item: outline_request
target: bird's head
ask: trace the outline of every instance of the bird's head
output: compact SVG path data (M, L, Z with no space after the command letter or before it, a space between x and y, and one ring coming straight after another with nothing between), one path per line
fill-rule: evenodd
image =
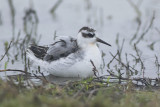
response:
M87 27L82 27L79 31L77 37L77 42L80 47L83 48L89 45L96 45L97 42L100 42L109 46L112 46L110 44L104 41L97 37L97 33L96 32L93 28Z

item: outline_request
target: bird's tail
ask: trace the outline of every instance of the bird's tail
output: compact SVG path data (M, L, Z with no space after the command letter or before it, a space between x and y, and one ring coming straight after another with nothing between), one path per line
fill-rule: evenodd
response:
M48 62L45 61L41 59L36 57L34 53L29 49L27 49L26 54L32 64L31 66L40 66L45 67L45 66Z

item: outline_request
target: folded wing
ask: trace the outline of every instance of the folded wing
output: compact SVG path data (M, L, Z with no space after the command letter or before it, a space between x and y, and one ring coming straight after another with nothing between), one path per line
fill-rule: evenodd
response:
M45 47L46 46L39 46L31 45L29 49L33 52L36 57L45 61L51 62L55 60L57 60L63 57L67 57L68 55L77 51L78 49L77 43L75 38L69 37L60 37L57 41L50 45Z

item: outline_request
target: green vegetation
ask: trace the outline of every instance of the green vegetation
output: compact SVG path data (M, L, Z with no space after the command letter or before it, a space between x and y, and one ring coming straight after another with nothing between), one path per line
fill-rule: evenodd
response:
M5 82L3 81L0 82L0 107L55 107L68 107L72 106L81 107L87 106L96 107L148 107L159 107L160 105L160 92L156 91L146 90L141 91L136 89L132 83L125 85L110 84L110 86L107 85L109 84L102 84L99 82L95 82L90 79L86 79L88 80L84 80L76 82L72 82L62 86L63 85L56 85L48 83L44 85L39 86L29 87L24 86L23 82L18 82L20 83L16 84L10 81Z

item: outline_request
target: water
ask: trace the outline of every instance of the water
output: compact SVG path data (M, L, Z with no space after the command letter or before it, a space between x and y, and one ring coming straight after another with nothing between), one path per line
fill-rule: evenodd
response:
M136 39L130 45L130 41L136 31L138 24L136 20L137 14L133 7L129 4L128 0L83 0L63 0L62 2L55 11L53 15L49 12L57 1L58 0L47 0L43 1L35 0L13 0L13 4L15 11L15 28L13 28L12 22L12 18L10 9L9 4L7 0L0 0L0 7L1 19L2 23L0 26L0 55L3 55L4 51L4 47L3 45L5 41L10 41L14 34L15 38L20 31L20 37L23 38L27 35L26 34L23 29L24 29L24 23L23 19L25 15L25 11L31 8L35 10L38 16L38 20L37 35L41 35L40 43L37 43L41 45L52 44L55 32L59 36L75 36L80 28L84 26L90 26L96 29L99 35L98 36L104 40L112 45L112 47L107 47L103 45L100 45L100 49L107 55L104 58L106 65L112 58L109 52L116 54L118 47L116 43L117 34L119 34L119 41L120 47L124 38L125 40L124 45L122 53L122 61L126 63L126 54L127 54L130 65L134 65L132 54L136 56L137 54L133 48L133 44L134 44L149 25L150 22L153 15L153 11L155 11L155 19L153 25L150 29L148 33L144 37L144 39L140 41L137 45L137 47L140 51L140 55L145 67L145 72L144 76L152 78L158 77L157 76L158 69L155 64L155 54L160 61L160 47L159 49L160 43L160 0L134 0L134 4L138 5L138 7L141 13L141 23L140 30L138 34ZM13 65L10 62L6 68L24 69L24 62L23 64L20 59ZM0 63L0 68L4 70L4 64L7 59L6 56ZM118 62L114 60L110 68L115 72L117 72L114 67ZM7 72L7 74L3 73L0 73L2 77L6 75L11 75L15 74L11 72ZM150 50L149 45L155 42L154 46L154 50ZM138 63L135 68L141 70L140 62ZM142 72L139 72L138 77L142 77ZM106 66L104 70L108 69ZM28 28L31 29L30 25ZM126 72L125 68L123 71ZM12 53L11 51L8 52Z

